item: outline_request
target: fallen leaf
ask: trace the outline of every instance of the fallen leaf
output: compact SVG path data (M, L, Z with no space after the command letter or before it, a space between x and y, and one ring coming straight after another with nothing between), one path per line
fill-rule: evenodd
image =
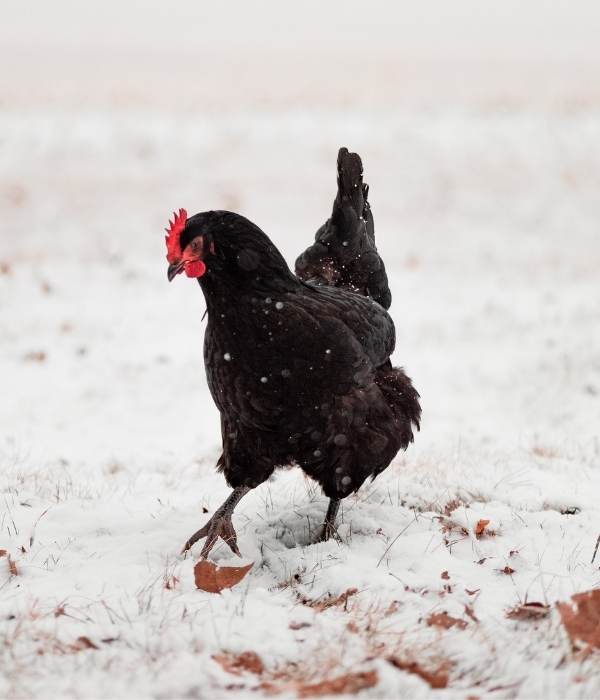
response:
M490 522L490 520L484 519L480 519L476 524L474 531L477 538L479 538L483 536L485 532L486 527Z
M196 587L207 592L218 593L227 588L231 588L238 583L245 577L252 567L253 563L245 566L237 567L220 567L213 563L207 560L200 560L194 567L195 582Z
M586 643L591 647L600 648L600 588L573 595L570 602L557 604L561 619L572 642L580 641Z
M29 361L41 363L45 361L47 356L44 351L33 351L26 353L23 357L24 361Z
M540 619L548 615L550 611L550 606L539 602L530 602L528 603L520 604L506 611L505 616L510 619L521 620L531 620Z
M303 628L311 627L311 624L307 622L295 622L293 621L289 623L289 629L296 630L305 629Z
M468 589L465 588L465 592L470 596L472 596L479 592L481 590L480 588L472 590Z
M76 652L91 649L96 650L100 648L94 643L86 636L79 636L73 644L69 645L69 651Z
M179 582L180 579L174 575L164 575L164 588L167 590L174 590Z
M345 611L347 608L348 599L358 593L358 588L349 588L344 592L337 596L331 596L330 594L326 597L324 597L314 600L304 598L301 601L302 604L312 608L320 612L332 607L337 607L343 605Z
M550 459L558 457L558 453L554 449L542 446L534 446L531 451L537 456L544 458Z
M11 558L10 553L6 552L6 550L1 550L5 553L1 556L7 556L8 569L11 576L18 576L19 572L17 567L15 561Z
M260 657L254 651L246 651L236 655L226 654L213 655L212 658L226 671L234 675L240 675L244 672L249 672L260 676L264 671L264 666Z
M453 533L455 532L460 535L466 537L469 533L467 529L463 525L449 517L445 517L441 516L439 519L441 522L441 530L443 534Z
M445 611L440 613L433 613L428 616L427 623L430 626L438 626L447 629L456 626L460 629L465 629L467 625L466 621L450 616Z
M497 571L506 575L512 575L516 571L511 567L507 565L502 569L498 569Z
M399 601L395 600L391 601L387 608L385 612L385 616L387 616L391 615L395 613L399 610L400 606Z
M0 558L6 556L7 554L7 550L3 549L0 549Z
M452 515L450 514L464 503L459 499L452 499L445 505L444 510L444 514L447 516Z
M303 684L298 686L297 690L299 698L316 697L330 695L353 694L365 689L374 687L378 682L378 675L376 671L370 671L366 672L350 673L332 679L324 680L318 683L312 684Z
M469 605L464 605L465 614L474 622L478 624L479 620L475 614L474 609Z
M402 660L397 657L388 657L388 662L398 669L418 676L427 683L432 688L438 689L447 687L448 683L448 663L443 664L437 669L433 671L429 671L425 669L416 661L411 662Z
M445 580L449 580L450 578L449 572L447 571L443 571L441 574L441 578Z

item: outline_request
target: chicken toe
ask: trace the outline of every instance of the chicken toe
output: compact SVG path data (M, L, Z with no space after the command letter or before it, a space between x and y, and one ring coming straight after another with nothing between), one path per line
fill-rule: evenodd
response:
M187 541L181 551L182 554L186 553L199 539L207 538L201 552L201 558L206 559L220 536L223 541L224 541L235 554L241 556L237 543L237 535L232 523L232 516L235 506L239 501L250 489L246 487L239 487L234 490L229 497L206 524L192 535Z

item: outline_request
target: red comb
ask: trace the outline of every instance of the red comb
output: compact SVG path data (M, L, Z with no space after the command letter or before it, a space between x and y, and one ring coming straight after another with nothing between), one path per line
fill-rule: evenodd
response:
M167 259L170 264L179 260L182 254L180 246L180 236L185 227L187 218L187 213L185 209L180 208L178 213L174 212L172 223L169 219L169 229L165 229L167 235L165 239L167 247Z

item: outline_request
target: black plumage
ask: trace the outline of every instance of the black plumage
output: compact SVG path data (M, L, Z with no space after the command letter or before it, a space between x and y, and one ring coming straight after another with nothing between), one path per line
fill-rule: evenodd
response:
M391 296L384 264L376 249L373 214L368 199L368 185L362 181L363 169L360 155L348 152L348 148L341 148L338 153L337 168L338 189L330 218L317 230L314 243L296 259L295 272L302 280L343 288L372 298L387 310L391 304Z
M238 214L224 211L204 212L188 219L180 238L181 251L196 250L207 268L199 279L208 309L204 356L208 385L221 415L223 451L217 465L235 492L208 523L186 543L186 549L202 536L208 538L202 553L205 557L219 534L238 552L230 516L235 504L247 490L264 482L278 466L296 464L320 484L332 501L324 536L330 535L338 501L357 490L369 476L374 477L387 467L396 454L413 440L413 426L419 427L420 413L419 396L402 369L392 367L390 359L395 343L394 323L384 307L391 299L383 264L377 252L359 157L342 148L338 160L338 190L331 219L317 232L317 241L297 261L298 276L294 275L271 240L254 224Z

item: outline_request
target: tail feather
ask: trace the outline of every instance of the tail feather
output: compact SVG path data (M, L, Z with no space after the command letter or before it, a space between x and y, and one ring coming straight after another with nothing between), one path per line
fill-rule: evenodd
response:
M315 242L296 260L296 273L301 279L316 284L340 287L372 298L387 309L392 302L384 265L375 245L374 222L368 199L369 187L363 180L363 167L361 157L356 153L351 153L345 146L338 151L337 166L337 181L338 189L333 205L331 217L316 233Z
M341 147L338 153L337 164L337 174L338 192L334 204L332 216L335 216L337 210L346 206L350 205L357 219L363 216L365 198L365 191L362 178L363 174L363 167L361 159L359 155L355 153L350 153L346 147Z
M421 415L420 395L413 385L411 380L401 367L393 367L389 361L377 371L375 382L379 387L393 413L397 426L400 448L405 449L414 440L413 425L418 432L420 428Z

